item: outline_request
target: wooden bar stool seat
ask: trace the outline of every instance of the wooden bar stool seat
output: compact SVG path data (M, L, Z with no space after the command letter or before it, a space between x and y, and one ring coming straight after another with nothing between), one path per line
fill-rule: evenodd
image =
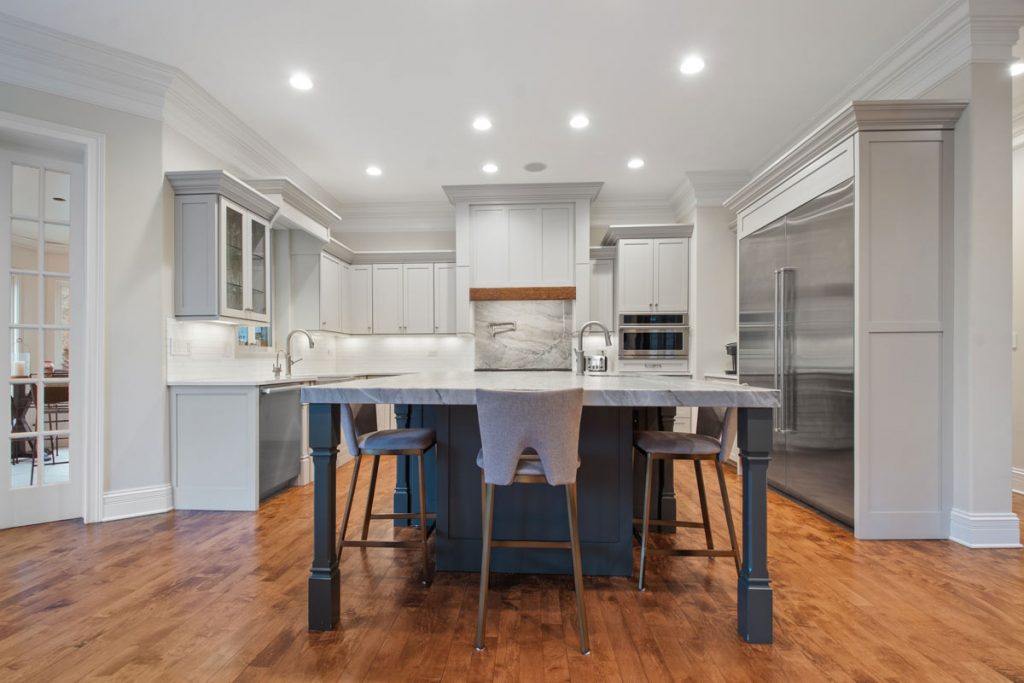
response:
M708 557L733 557L738 574L741 564L727 487L724 476L723 463L732 450L736 434L736 409L699 408L698 413L697 433L691 434L662 431L642 431L635 434L634 445L645 457L645 480L643 516L632 521L642 526L639 533L641 546L638 589L643 592L647 556L651 554ZM651 505L653 464L655 460L693 461L695 470L696 482L702 517L702 521L672 520L654 520L650 519ZM715 549L711 530L701 462L714 461L721 492L730 541L730 549ZM683 528L701 528L705 531L706 549L648 548L650 525Z
M338 560L344 547L377 547L418 548L422 549L422 584L429 584L430 571L428 539L437 524L428 524L428 520L436 520L436 513L426 513L424 466L424 456L436 443L435 431L428 429L410 429L376 430L376 409L374 405L341 405L342 428L349 451L354 457L352 475L338 538ZM380 460L384 456L404 456L416 458L418 466L419 511L415 513L373 513L372 508ZM376 519L403 520L418 520L420 524L420 541L384 541L367 539L370 521ZM346 535L361 463L364 458L372 458L371 478L365 507L360 540L348 540Z
M476 397L482 446L476 459L481 471L482 516L482 549L480 591L475 648L483 651L491 553L493 548L533 548L569 550L571 554L575 590L581 654L590 654L582 574L577 508L576 478L579 465L579 436L583 396L582 389L537 392L477 390ZM565 487L569 534L569 541L512 540L496 540L492 538L495 487L512 484L545 484Z

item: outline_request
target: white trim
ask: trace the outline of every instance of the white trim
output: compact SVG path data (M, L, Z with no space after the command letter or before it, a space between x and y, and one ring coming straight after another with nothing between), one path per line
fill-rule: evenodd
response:
M603 182L581 182L577 183L527 183L505 184L463 185L446 185L442 187L451 204L465 203L474 204L486 204L556 202L573 202L579 200L594 201L603 186Z
M728 198L749 182L751 176L749 172L741 170L716 170L712 171L688 171L683 181L672 196L671 202L678 219L682 222L696 207L722 207Z
M173 498L171 484L110 491L103 496L103 510L102 521L106 522L115 520L169 512L173 507Z
M83 424L80 429L83 439L83 520L87 523L101 521L103 508L103 487L106 455L105 334L104 222L105 190L105 136L97 133L0 111L0 128L62 140L83 146L86 207L85 216L86 243L85 264L85 335L81 375L86 401L82 408Z
M1018 516L1012 513L972 513L953 508L950 520L950 540L972 548L1021 548L1020 537L1020 522Z
M1024 495L1024 468L1013 467L1012 470L1012 481L1011 486L1013 493Z

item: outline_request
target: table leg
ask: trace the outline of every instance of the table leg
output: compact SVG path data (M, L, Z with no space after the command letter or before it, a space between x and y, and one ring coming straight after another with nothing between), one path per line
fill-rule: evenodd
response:
M772 590L767 568L767 470L770 459L772 440L772 410L764 408L740 408L738 412L738 441L741 452L743 505L742 510L742 566L738 582L738 631L746 641L754 643L771 643L773 638L773 603Z
M340 440L340 406L335 404L309 404L309 441L313 465L314 487L314 521L313 560L308 585L308 629L314 631L327 631L333 629L340 617L340 577L336 544L336 468L338 448Z

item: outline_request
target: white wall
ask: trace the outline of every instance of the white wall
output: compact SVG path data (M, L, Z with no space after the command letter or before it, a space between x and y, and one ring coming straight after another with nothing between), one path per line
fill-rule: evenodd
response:
M163 323L170 300L164 286L165 243L162 199L161 124L156 121L7 84L0 84L0 110L101 133L106 136L105 233L106 345L106 443L105 490L161 485L169 481L163 353Z
M693 217L694 232L691 241L692 257L690 275L691 322L692 328L690 366L695 378L702 379L705 373L722 373L731 365L725 350L725 344L737 341L737 318L736 267L737 251L736 234L728 227L735 217L733 212L722 207L696 207Z
M1016 347L1013 351L1013 419L1013 466L1024 473L1024 143L1013 151L1013 327L1016 337ZM1015 483L1017 490L1024 492L1024 477L1016 476Z

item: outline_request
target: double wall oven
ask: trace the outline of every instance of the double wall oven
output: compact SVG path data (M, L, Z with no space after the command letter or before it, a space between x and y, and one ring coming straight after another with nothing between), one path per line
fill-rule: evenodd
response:
M688 317L687 313L665 314L619 314L619 358L624 360L639 359L686 360L689 354L689 334Z

